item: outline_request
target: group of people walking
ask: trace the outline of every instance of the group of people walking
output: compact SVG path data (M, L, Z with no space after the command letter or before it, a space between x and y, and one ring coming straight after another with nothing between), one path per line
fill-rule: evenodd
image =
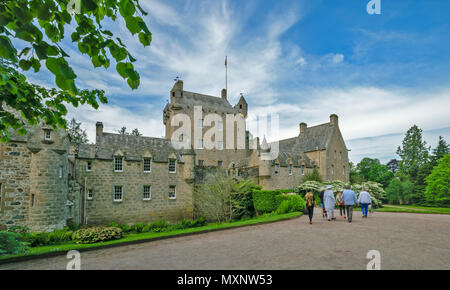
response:
M340 216L347 220L351 224L353 215L353 209L355 205L361 205L362 215L363 218L367 218L369 209L372 213L372 206L370 194L363 188L358 197L357 197L355 192L348 185L344 191L340 192L335 196L331 185L329 185L319 193L320 203L323 217L327 217L328 221L336 220L334 212L336 203L339 206ZM315 199L313 193L310 191L305 194L305 208L309 216L309 223L312 224L313 212L314 214Z

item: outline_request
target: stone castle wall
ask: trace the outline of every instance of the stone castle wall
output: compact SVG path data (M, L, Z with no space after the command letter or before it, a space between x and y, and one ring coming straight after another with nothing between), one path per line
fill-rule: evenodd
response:
M111 222L122 223L151 222L162 219L174 222L184 218L191 219L193 214L192 191L192 184L188 183L184 177L186 177L185 166L193 165L177 163L176 173L168 173L168 163L152 162L151 173L144 172L142 162L138 161L123 161L123 172L113 172L113 160L95 160L89 160L92 164L91 172L86 172L86 164L88 160L76 160L77 182L82 185L86 184L86 188L92 190L93 196L92 200L86 200L86 216L88 224L103 224ZM121 202L113 201L114 186L123 186L123 197ZM151 186L151 200L143 200L143 185ZM172 184L176 186L176 199L169 199L169 188Z

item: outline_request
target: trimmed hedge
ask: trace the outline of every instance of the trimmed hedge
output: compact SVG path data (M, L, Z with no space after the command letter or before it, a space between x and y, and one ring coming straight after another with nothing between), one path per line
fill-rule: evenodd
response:
M284 193L291 193L296 191L289 189L284 189L280 190L253 190L253 203L256 210L260 213L269 213L277 210L278 206L280 205L281 201L277 201L277 196L296 196L294 195L281 195ZM300 196L299 199L303 200ZM304 205L304 200L303 203Z
M305 206L305 202L303 198L301 196L295 195L279 195L275 197L276 202L277 206L277 210L279 208L281 204L285 201L287 201L289 206L289 211L287 212L302 211Z

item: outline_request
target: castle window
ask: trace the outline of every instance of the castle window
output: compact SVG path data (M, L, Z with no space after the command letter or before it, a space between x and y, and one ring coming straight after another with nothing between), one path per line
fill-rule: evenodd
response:
M305 166L303 165L301 165L301 172L300 170L302 176L303 174L304 176L304 170Z
M59 166L58 171L58 177L61 179L63 176L63 170L62 166Z
M93 198L93 190L92 189L88 189L87 194L87 198L88 200L92 200Z
M337 159L337 153L335 149L334 154L334 159Z
M31 207L33 207L35 203L35 194L31 194Z
M274 169L274 173L277 174L279 173L279 165L277 164L275 164Z
M51 131L49 130L44 130L44 139L47 140L51 140Z
M343 174L345 177L346 173L346 168L347 167L343 166Z
M169 159L169 173L175 173L176 171L176 160L174 159Z
M172 96L175 97L175 92L172 92Z
M218 162L218 166L221 167L222 167L223 163L223 161L219 160Z
M114 157L114 171L117 172L122 172L123 170L123 157L119 156L115 156L117 157Z
M331 165L331 175L334 175L334 165Z
M204 162L203 164L203 160L198 160L198 164L199 166L203 166Z
M292 166L293 165L289 164L288 169L289 175L292 175Z
M86 171L89 172L91 171L92 167L92 162L87 162L86 167Z
M144 158L143 161L143 171L146 172L151 172L151 158Z
M242 109L242 104L238 107L241 109Z
M169 185L169 189L168 198L171 199L176 199L176 186L172 185L170 187Z
M151 186L147 185L146 184L143 188L143 200L151 200Z
M342 160L342 152L340 152L340 160Z
M114 186L113 200L116 202L121 202L122 200L123 195L122 186Z

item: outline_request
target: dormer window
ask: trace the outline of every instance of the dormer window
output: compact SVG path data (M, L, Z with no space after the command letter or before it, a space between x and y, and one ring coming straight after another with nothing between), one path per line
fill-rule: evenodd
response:
M169 173L175 173L176 171L176 160L174 159L169 159Z
M151 158L144 158L143 161L143 168L144 172L151 172Z
M115 156L114 159L114 171L117 172L122 172L123 170L123 157L121 156Z
M92 162L87 162L86 167L86 171L89 172L92 170Z
M292 166L293 165L289 164L288 169L289 175L292 175Z
M303 165L301 165L301 175L304 175L304 170L305 166Z
M51 140L51 130L44 130L44 140Z

